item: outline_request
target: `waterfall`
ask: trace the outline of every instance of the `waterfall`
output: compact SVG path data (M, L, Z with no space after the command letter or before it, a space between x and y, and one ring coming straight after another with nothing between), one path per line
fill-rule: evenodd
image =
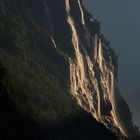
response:
M50 37L52 41L54 47L57 48L57 46L55 42L55 41L51 35L50 36Z
M81 14L81 20L83 21L81 21L83 25L85 25L84 14L81 4L80 0L78 0L79 10L80 8Z
M101 39L99 42L98 55L98 63L100 67L102 74L103 72L103 57L102 48Z

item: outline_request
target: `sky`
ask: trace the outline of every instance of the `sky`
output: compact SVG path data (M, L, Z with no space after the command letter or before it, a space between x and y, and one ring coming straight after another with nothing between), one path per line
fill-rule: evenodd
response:
M140 0L88 0L84 0L84 4L87 9L92 13L93 17L97 18L100 22L101 23L102 31L107 38L111 43L111 47L115 49L116 52L119 57L119 86L123 95L128 103L132 113L133 113L134 123L140 127Z

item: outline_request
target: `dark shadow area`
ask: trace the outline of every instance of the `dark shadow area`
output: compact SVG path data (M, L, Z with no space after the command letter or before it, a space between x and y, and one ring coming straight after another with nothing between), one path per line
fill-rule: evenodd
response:
M88 114L84 112L81 115L81 117L76 117L72 120L67 122L67 121L47 127L47 125L42 126L37 123L30 118L31 119L22 116L22 113L21 113L17 110L15 105L8 98L6 90L2 84L0 84L0 139L5 140L32 140L30 139L37 140L80 140L117 140L117 137L108 130L102 125L97 122Z

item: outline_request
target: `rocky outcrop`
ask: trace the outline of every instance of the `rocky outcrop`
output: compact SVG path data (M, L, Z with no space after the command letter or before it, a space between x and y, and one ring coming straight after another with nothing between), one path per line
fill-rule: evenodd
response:
M77 104L85 111L91 114L93 118L104 125L123 140L127 137L131 139L136 135L136 131L132 121L132 117L127 104L121 95L118 88L117 74L118 72L117 56L114 51L110 46L110 42L102 35L99 22L95 19L92 16L84 7L81 0L20 0L22 1L14 0L9 1L7 0L1 0L0 11L0 60L6 69L8 69L8 80L5 78L0 82L7 88L8 94L15 104L23 114L29 114L29 116L35 116L34 119L40 122L49 122L50 120L54 124L71 118L79 113L79 110ZM21 94L21 88L23 92Z

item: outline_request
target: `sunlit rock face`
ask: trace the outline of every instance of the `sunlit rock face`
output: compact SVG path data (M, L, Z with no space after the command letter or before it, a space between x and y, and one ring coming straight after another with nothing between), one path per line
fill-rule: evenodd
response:
M94 118L98 121L102 123L108 128L118 135L126 137L131 137L135 133L132 121L131 114L127 105L125 101L119 92L117 85L117 73L118 69L117 62L117 57L114 52L110 47L110 43L106 39L100 32L100 25L97 20L94 19L84 8L80 0L66 0L62 2L65 4L65 8L63 9L65 12L65 21L67 25L66 31L69 31L70 35L66 35L71 45L67 45L61 49L65 51L69 57L70 73L69 72L70 82L70 92L76 100L77 102L82 108L91 113ZM65 47L70 47L66 49L72 49L72 55L68 52L64 50L67 48ZM67 44L64 39L61 44Z
M74 97L75 97L79 105L89 112L99 121L103 123L108 127L112 129L116 134L119 130L124 135L126 135L124 131L119 123L116 116L115 101L115 67L113 64L113 60L111 56L111 51L108 45L106 45L104 41L102 39L99 32L95 32L91 33L90 29L86 24L84 17L83 11L81 7L81 4L78 0L78 5L80 10L79 14L81 18L81 29L83 32L83 40L81 40L80 36L77 29L76 24L74 17L71 16L70 11L71 10L70 1L66 0L67 21L71 29L72 35L72 42L75 52L75 57L74 59L70 59L70 70L71 92ZM90 25L94 27L92 28L97 28L98 24L92 25L94 21L92 21Z
M65 72L63 76L67 79L69 84L64 86L68 88L69 92L73 97L76 101L83 109L92 114L95 119L103 124L109 129L116 134L120 136L120 138L128 137L131 138L135 135L135 129L132 122L132 118L127 104L121 95L118 88L117 81L118 66L117 61L117 57L114 52L110 47L110 43L106 39L100 32L100 23L90 15L83 6L81 0L20 0L22 1L15 0L15 3L19 6L15 6L18 9L12 9L17 17L17 13L21 16L28 15L26 20L31 22L33 27L33 21L30 21L31 16L35 23L36 21L42 28L38 30L47 30L49 39L49 44L55 48L52 49L59 50L65 57L66 55L67 63L62 64L65 65ZM5 3L10 5L10 2L14 8L14 2L14 1L3 0L0 6L0 11L4 17L10 18L10 12L4 8ZM23 5L28 5L26 10ZM36 11L36 16L33 15ZM23 9L24 13L21 12ZM34 3L34 5L31 4Z

